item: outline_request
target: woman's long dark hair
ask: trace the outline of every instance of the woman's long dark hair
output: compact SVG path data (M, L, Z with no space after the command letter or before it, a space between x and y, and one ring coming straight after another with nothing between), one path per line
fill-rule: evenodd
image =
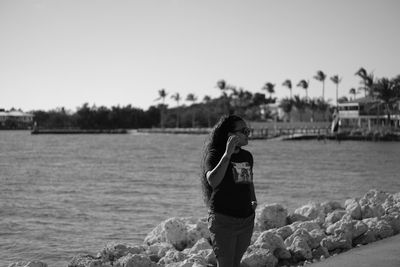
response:
M207 157L211 150L215 151L215 155L217 158L221 158L226 149L226 145L228 138L228 133L233 131L235 128L235 123L238 121L243 121L243 119L238 116L234 115L223 115L213 128L208 137L206 141L204 146L202 159L201 166L201 182L204 200L207 206L209 206L209 202L212 192L212 188L208 182L206 176L207 171L206 166L206 161Z

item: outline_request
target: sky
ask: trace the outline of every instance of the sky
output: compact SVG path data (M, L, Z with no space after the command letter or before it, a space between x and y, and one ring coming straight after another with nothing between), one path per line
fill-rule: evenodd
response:
M262 92L263 85L268 82L275 84L276 98L289 97L289 90L282 86L284 79L290 79L295 86L302 78L309 81L309 97L318 97L322 96L322 84L313 78L319 69L329 76L338 75L342 78L339 88L339 96L349 96L349 89L360 87L360 79L354 75L361 66L378 77L392 78L400 74L400 1L392 0L183 0L0 0L0 109L20 108L25 111L63 108L73 111L84 104L109 107L130 105L146 110L152 105L158 105L158 90L165 89L168 94L166 102L171 108L177 104L170 96L178 92L184 100L188 94L193 92L200 102L205 96L218 97L222 92L215 86L218 80L225 79L228 84L240 87L253 93ZM336 94L335 85L327 78L324 97L335 104ZM305 91L299 87L293 86L293 93L305 97ZM185 100L179 104L189 104Z

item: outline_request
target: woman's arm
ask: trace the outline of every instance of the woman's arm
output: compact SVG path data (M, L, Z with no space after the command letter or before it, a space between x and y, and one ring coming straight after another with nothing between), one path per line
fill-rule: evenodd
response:
M233 135L229 137L226 145L226 149L225 152L216 166L212 170L207 172L206 175L207 180L209 184L210 184L212 188L216 188L222 181L224 177L228 167L230 160L230 158L234 151L239 140L238 136Z
M206 177L208 182L211 186L213 188L217 187L221 182L224 177L230 161L230 156L229 156L225 153L224 153L219 162L213 170L209 171L206 173Z

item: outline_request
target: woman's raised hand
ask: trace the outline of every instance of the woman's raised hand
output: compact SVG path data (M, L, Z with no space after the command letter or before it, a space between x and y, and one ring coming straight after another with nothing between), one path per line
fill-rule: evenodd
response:
M235 135L230 135L228 138L226 146L225 154L230 157L234 152L239 142L239 137Z

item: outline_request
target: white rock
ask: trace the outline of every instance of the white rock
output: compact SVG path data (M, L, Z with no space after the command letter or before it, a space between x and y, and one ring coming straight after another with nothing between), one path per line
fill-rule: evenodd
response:
M207 266L207 262L204 255L198 254L200 255L193 255L188 258L189 259L184 260L184 263L192 263L193 265L196 264L196 266Z
M254 244L254 243L258 238L261 234L261 232L257 230L254 230L252 235L250 244Z
M368 227L365 223L361 221L355 220L354 222L353 220L353 224L352 237L353 239L358 237L362 235L366 232L367 232L368 228Z
M293 234L293 232L292 228L288 225L286 226L284 226L280 228L276 229L276 234L277 234L284 240L288 237Z
M185 249L188 245L189 241L187 227L184 220L179 218L169 218L154 228L146 237L144 241L147 245L151 245L155 243L159 243L166 242L172 244L176 249L181 250Z
M344 210L334 210L334 211L330 213L326 216L324 226L326 227L332 224L337 222L337 221L341 220L346 213L346 211Z
M374 231L368 229L366 232L353 240L353 243L358 246L359 245L365 245L376 241L377 240L376 235Z
M329 251L324 247L320 246L317 248L312 250L312 258L316 260L315 261L322 259L328 258L330 256Z
M370 190L360 199L360 205L369 204L378 205L382 205L386 202L388 198L393 197L391 194L381 191L374 189Z
M312 259L312 251L306 239L300 236L295 236L295 237L288 248L292 253L297 261L298 260Z
M76 257L75 255L68 265L70 267L79 267L83 266L90 267L104 267L108 266L109 261L115 260L113 259L109 259L111 260L105 259L100 259L90 255L77 255Z
M193 267L193 264L195 263L187 262L183 261L185 262L176 262L170 263L165 265L165 267Z
M343 210L342 204L336 201L326 201L320 204L323 209L325 214L331 213L332 212L336 210Z
M136 255L129 254L125 256L118 259L115 265L115 267L158 267L161 266L151 261L147 256L135 254Z
M371 218L367 219L364 219L363 222L368 225L369 230L375 233L375 237L378 239L383 239L392 236L394 233L394 231L390 224L387 221L378 219L379 218Z
M385 214L385 210L381 205L375 204L362 204L361 207L362 218L364 219L368 218L379 217L383 216Z
M353 219L360 220L362 219L361 207L357 199L347 199L345 202L345 208L348 214L349 213Z
M261 234L258 238L253 245L253 247L266 249L270 251L273 255L281 259L286 259L290 258L290 254L287 250L284 243L283 239L272 230L268 230L261 233Z
M212 249L211 245L210 244L207 239L203 238L199 240L198 240L194 246L189 250L189 254L195 254L201 250Z
M263 231L274 228L278 228L286 225L287 223L287 219L288 213L286 208L279 204L268 204L270 205L265 205L257 209L256 219L255 217L256 227L261 231Z
M333 235L338 235L343 233L349 236L353 239L365 233L368 229L368 227L363 221L343 219L331 225L326 228L326 233Z
M396 192L398 193L393 194L393 200L396 202L400 202L400 192Z
M270 251L266 249L259 248L254 250L250 252L246 252L242 258L241 262L241 266L248 267L274 267L278 264L278 260Z
M335 223L331 225L326 228L326 233L333 235L341 233L352 233L353 229L353 222L349 220L340 220Z
M284 241L284 243L287 248L292 246L293 242L294 242L295 238L299 237L307 243L310 249L313 249L318 247L319 245L317 241L311 236L309 232L308 232L304 229L301 228L297 230L290 236Z
M309 232L311 237L315 240L315 243L320 244L320 243L326 236L325 232L323 232L325 231L321 229L317 230L319 229L315 229L310 232Z
M350 234L344 233L340 233L340 234L328 236L321 241L321 246L325 247L328 251L332 251L338 249L348 249L352 248L352 238Z
M290 224L295 223L293 222L303 221L307 221L311 220L309 218L299 214L294 213L290 213L287 218L287 223Z
M309 203L299 208L294 211L295 214L299 214L304 216L311 220L315 220L316 219L319 221L324 222L326 213L325 215L324 209L321 205L320 203L316 203L312 202L313 203Z
M400 233L400 213L395 212L395 213L388 214L383 216L382 219L383 220L387 221L391 226L394 232L394 234L396 234Z
M202 238L207 238L210 236L210 232L209 232L207 223L200 221L198 223L194 224L187 225L187 239L186 246L188 247L192 247L196 242Z
M126 244L114 243L110 243L106 245L106 247L101 250L99 256L104 260L114 261L119 258L128 255L129 253L134 254L139 254L143 253L146 249L145 247L137 245L133 246L128 245Z
M212 249L210 250L205 250L209 252L208 253L205 257L206 262L210 265L216 266L217 265L217 261L216 256L213 251Z
M181 262L181 261L185 260L187 255L179 251L168 251L164 257L160 259L158 263L166 265L165 264Z
M149 246L146 252L149 255L155 255L160 259L165 256L168 251L173 250L177 250L169 243L164 242L162 243L156 243Z
M394 235L394 231L390 224L386 221L384 220L380 220L377 225L377 237L378 239L382 239L390 237Z
M294 231L292 232L294 232L299 229L303 229L307 231L307 232L311 232L313 230L320 230L321 228L320 226L317 222L313 221L307 221L303 222L299 221L300 222L296 222L288 226Z

